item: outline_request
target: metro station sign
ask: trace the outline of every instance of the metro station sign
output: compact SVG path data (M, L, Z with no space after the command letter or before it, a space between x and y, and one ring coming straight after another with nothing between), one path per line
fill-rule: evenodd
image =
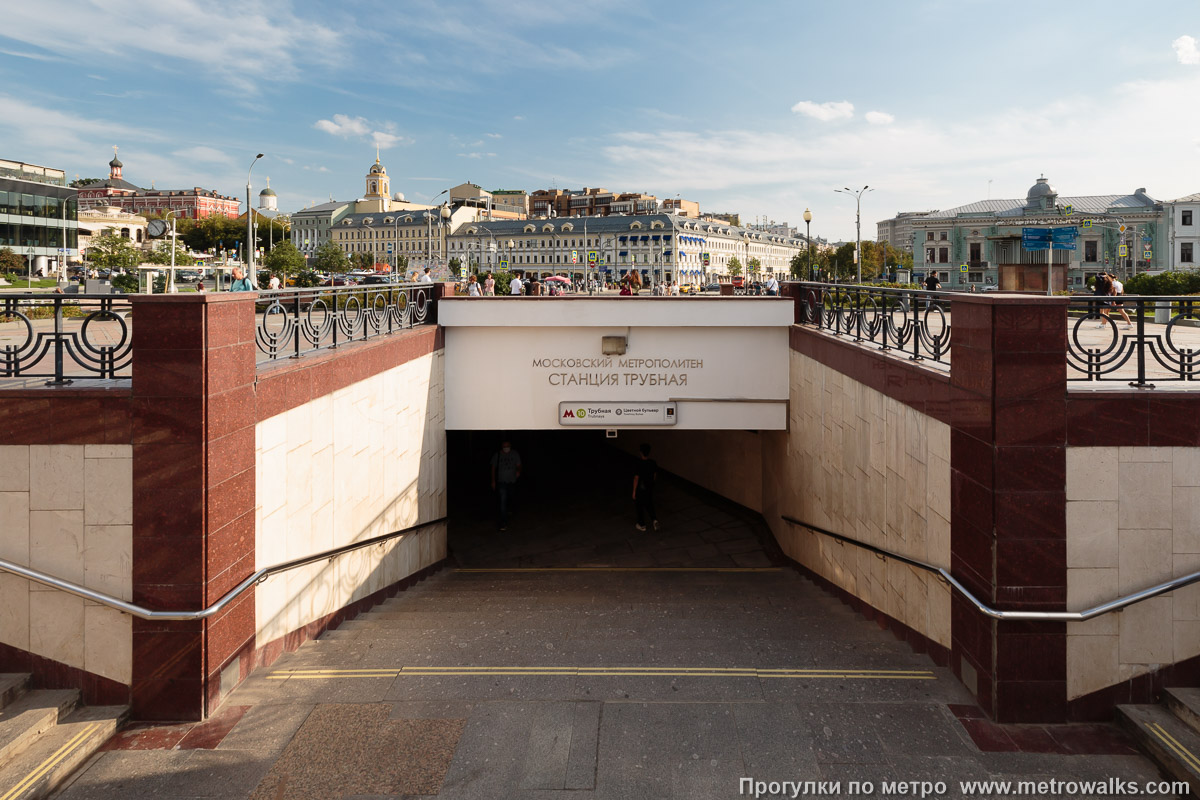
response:
M623 427L628 426L674 426L677 420L677 410L675 402L648 402L631 401L627 402L560 402L558 409L558 421L561 426Z

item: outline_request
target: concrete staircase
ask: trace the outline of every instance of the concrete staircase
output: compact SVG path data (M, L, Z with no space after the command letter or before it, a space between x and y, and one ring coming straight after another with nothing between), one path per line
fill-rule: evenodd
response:
M0 674L0 800L28 800L46 797L106 742L117 730L128 712L127 706L79 707L79 690L29 690L30 675L26 674Z
M1200 688L1173 688L1164 690L1163 702L1159 705L1118 705L1118 720L1137 740L1142 750L1168 774L1176 779L1188 782L1193 797L1200 797Z

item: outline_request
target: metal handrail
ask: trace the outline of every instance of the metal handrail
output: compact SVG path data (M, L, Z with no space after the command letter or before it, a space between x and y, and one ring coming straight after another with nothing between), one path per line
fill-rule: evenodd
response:
M0 558L0 570L20 576L41 584L109 607L142 619L174 621L193 621L206 619L218 613L250 587L265 580L272 575L324 560L330 560L342 554L374 545L446 521L443 517L393 532L355 542L325 551L260 569L249 576L228 592L214 604L198 611L157 611L146 608Z
M1200 581L1200 572L1194 572L1078 612L1062 611L1009 611L994 609L979 600L947 570L798 520L783 514L783 520L793 525L806 528L846 543L852 544L887 558L891 558L937 575L969 601L980 612L989 617L1000 620L1062 621L1069 622L1085 621Z

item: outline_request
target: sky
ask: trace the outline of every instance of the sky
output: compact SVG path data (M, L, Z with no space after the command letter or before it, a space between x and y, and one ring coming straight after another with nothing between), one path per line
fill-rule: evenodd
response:
M1200 1L1058 3L972 0L716 2L534 2L530 0L335 3L238 0L42 0L6 4L0 36L0 157L65 169L68 176L105 177L116 144L127 181L159 188L203 187L244 198L247 169L258 151L266 155L252 170L254 203L268 176L283 211L360 196L377 148L396 190L421 203L466 180L491 190L602 187L699 201L702 210L803 225L802 213L812 209L812 235L847 241L855 236L855 200L833 190L871 186L862 198L862 237L875 238L875 223L898 212L948 208L984 199L1021 197L1042 173L1063 195L1128 194L1140 187L1165 201L1200 190Z

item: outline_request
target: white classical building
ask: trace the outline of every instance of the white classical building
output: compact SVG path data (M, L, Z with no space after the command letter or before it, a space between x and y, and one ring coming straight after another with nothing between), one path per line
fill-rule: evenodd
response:
M1200 192L1167 203L1169 235L1171 254L1170 270L1196 269L1200 264Z
M729 264L736 257L744 274L753 278L788 275L792 257L804 250L804 239L668 214L575 217L516 221L506 220L472 221L454 226L447 249L450 257L482 270L513 269L542 276L563 272L581 275L585 269L597 270L613 281L635 270L645 279L696 283L730 276ZM747 270L747 265L757 258L758 270Z

